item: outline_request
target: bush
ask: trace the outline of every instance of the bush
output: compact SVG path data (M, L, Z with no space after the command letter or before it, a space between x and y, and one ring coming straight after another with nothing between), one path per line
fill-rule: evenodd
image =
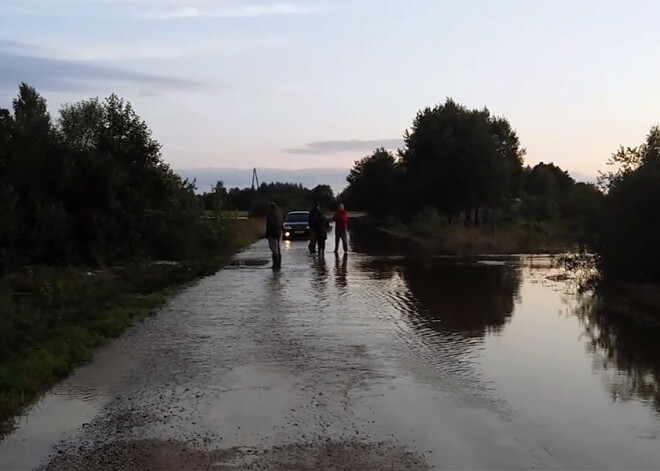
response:
M442 231L444 224L443 219L435 209L429 207L425 207L413 217L410 223L410 230L413 235L424 237L428 237L437 236Z
M621 166L617 172L606 175L604 181L608 190L604 200L597 237L592 242L592 246L599 255L599 266L605 277L627 281L644 282L656 282L660 281L660 201L660 129L656 126L650 132L645 143L638 148L621 149L613 155L610 163Z
M152 138L150 130L127 102L113 94L104 101L93 99L63 106L56 121L52 121L44 99L31 87L22 83L12 111L0 109L0 205L10 212L0 212L0 272L8 265L105 265L142 260L180 260L205 257L227 242L225 226L220 222L210 223L203 218L202 204L195 194L194 184L181 180L162 159L158 142Z

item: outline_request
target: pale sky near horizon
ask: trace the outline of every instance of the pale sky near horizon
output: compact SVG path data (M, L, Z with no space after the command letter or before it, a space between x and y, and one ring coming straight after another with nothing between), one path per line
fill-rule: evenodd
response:
M163 157L175 168L216 167L258 167L281 168L348 167L379 144L395 148L418 110L450 97L470 107L487 107L495 114L507 117L519 134L530 164L552 161L573 172L594 176L619 145L639 145L651 127L660 123L660 1L562 0L369 1L109 0L0 0L0 106L8 106L22 80L34 85L47 98L53 113L61 103L116 93L130 100L163 145Z

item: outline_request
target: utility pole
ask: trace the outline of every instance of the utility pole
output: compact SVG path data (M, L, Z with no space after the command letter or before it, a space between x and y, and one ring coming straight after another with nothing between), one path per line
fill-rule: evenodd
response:
M253 192L255 189L255 181L256 183L256 187L257 191L259 187L260 186L259 181L257 174L256 168L253 168L252 177L252 184L251 188Z

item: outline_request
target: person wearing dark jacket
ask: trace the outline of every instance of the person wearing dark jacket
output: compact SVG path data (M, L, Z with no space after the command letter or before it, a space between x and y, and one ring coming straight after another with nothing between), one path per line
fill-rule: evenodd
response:
M266 238L267 238L272 255L273 269L277 269L281 267L281 262L282 258L281 255L280 242L282 235L282 226L283 222L281 213L274 202L270 202L266 223Z
M338 253L339 241L341 240L344 253L348 252L347 251L347 236L348 214L344 208L344 204L340 203L337 210L334 214L332 219L335 223L335 246L334 253Z
M309 221L310 233L318 246L318 250L319 256L323 255L325 250L325 245L327 237L327 231L329 226L328 222L320 210L318 202L316 203L314 208L310 213Z
M321 216L318 203L316 203L312 209L309 214L308 220L308 224L310 236L309 244L308 246L310 254L316 253L316 244L317 240L316 236L315 227L317 219Z

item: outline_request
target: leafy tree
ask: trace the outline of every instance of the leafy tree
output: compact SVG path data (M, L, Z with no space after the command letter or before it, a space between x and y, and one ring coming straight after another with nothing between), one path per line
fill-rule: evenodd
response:
M653 127L644 144L636 148L622 148L611 157L610 162L616 169L604 175L601 181L606 189L598 236L593 245L599 257L600 267L606 277L635 281L660 281L660 201L660 127Z
M552 163L546 164L542 162L535 166L528 172L524 182L524 214L529 220L538 221L550 221L560 219L563 215L569 193L575 184L575 180L567 173Z
M223 181L219 180L211 189L211 191L201 195L201 199L204 209L209 210L218 210L224 207L228 192L224 185Z
M58 145L47 108L46 100L33 88L24 83L19 86L19 94L12 102L13 115L3 112L5 148L3 153L5 177L12 187L3 193L10 192L13 210L14 242L17 251L23 253L32 253L34 257L48 259L50 255L68 252L67 242L68 238L67 216L61 200L61 196L66 187L69 162L62 148ZM8 257L18 259L15 252Z
M226 202L226 208L230 210L249 211L251 207L251 203L254 196L254 192L249 188L231 188L228 192Z
M525 189L528 194L535 195L556 195L566 191L575 184L575 180L566 172L552 163L546 164L542 162L532 168L525 184Z
M106 109L103 103L97 98L93 98L75 103L62 106L59 111L58 128L63 141L70 150L77 151L90 151L99 147L106 122Z
M63 106L55 123L50 117L45 99L32 87L22 83L11 110L0 110L0 247L0 263L27 264L112 263L150 258L175 259L198 257L218 244L224 236L221 227L202 220L200 206L194 193L194 182L182 181L160 157L160 147L145 122L139 118L129 103L114 95L103 101L93 99Z
M430 206L447 214L451 222L453 216L460 211L466 211L466 222L470 221L473 213L477 222L478 209L486 207L495 208L500 206L516 192L517 177L521 171L524 152L520 147L518 137L506 119L493 117L487 109L470 110L448 98L445 103L420 111L415 118L411 130L404 133L405 149L401 152L406 184L406 193L411 199L412 210L418 210L425 206Z
M332 189L329 185L318 185L312 189L311 193L311 197L314 202L318 202L321 208L330 209L334 207L335 203L335 198L334 193Z
M588 244L592 239L598 228L598 219L601 218L604 199L604 195L596 185L588 183L579 182L573 185L569 190L564 201L564 205L562 208L562 217L567 228L573 236L576 242L582 245Z
M345 195L351 208L365 210L378 217L383 217L399 209L398 193L401 182L400 167L395 157L388 151L381 147L377 149L370 155L358 161L351 170L347 178L349 185Z
M283 212L290 210L306 210L310 208L314 201L318 199L322 206L331 207L334 200L332 190L328 185L320 185L311 190L300 184L276 182L262 183L256 191L249 188L233 188L228 191L226 199L226 209L233 210L250 211L252 215L261 216L266 214L269 202L273 201L277 203Z
M6 264L8 263L9 254L6 249L13 241L13 236L15 231L14 196L14 190L9 173L10 167L10 147L13 131L13 117L9 110L0 108L0 277L4 273Z

